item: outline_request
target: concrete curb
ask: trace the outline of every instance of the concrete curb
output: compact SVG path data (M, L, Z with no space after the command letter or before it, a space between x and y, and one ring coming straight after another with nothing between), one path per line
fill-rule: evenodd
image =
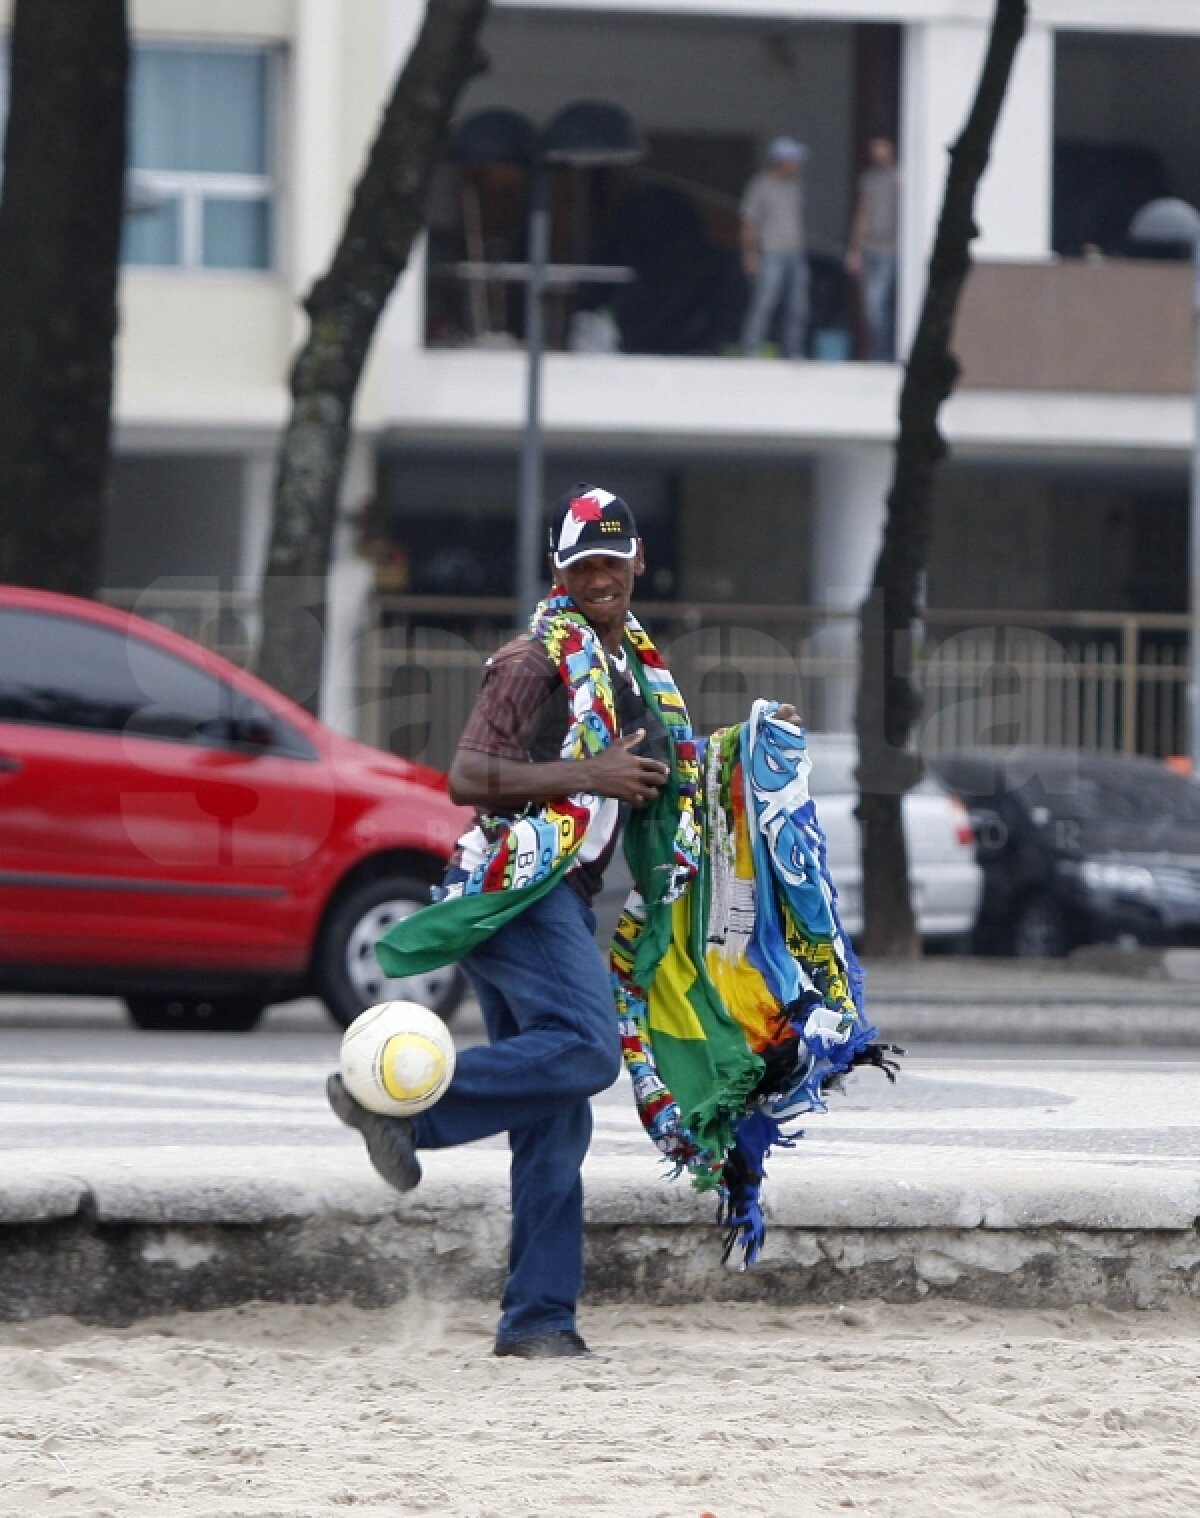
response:
M1074 950L1064 963L1068 973L1101 974L1141 980L1154 979L1185 985L1200 987L1200 949L1173 947L1122 949L1112 945L1091 945Z
M1038 1005L976 1003L956 1010L941 1002L904 1003L881 999L869 1003L869 1014L887 1039L906 1047L923 1044L1049 1046L1200 1048L1200 1006L1088 1003L1073 1000L1045 1001Z
M867 962L867 1012L890 1039L902 1043L1084 1044L1117 1047L1200 1048L1200 951L1177 949L1121 950L1108 945L1077 950L1067 961L1037 963L1013 960L936 958L913 963Z
M663 1303L706 1299L834 1303L868 1296L903 1302L934 1295L999 1305L1045 1306L1091 1303L1116 1309L1159 1306L1178 1296L1200 1296L1200 1169L1150 1167L927 1152L916 1180L911 1159L870 1145L811 1147L802 1163L773 1165L768 1194L769 1240L763 1260L748 1274L723 1266L712 1200L660 1179L653 1161L595 1157L587 1165L587 1299ZM426 1182L413 1196L400 1199L373 1176L358 1153L262 1149L205 1153L112 1151L89 1157L89 1178L65 1176L48 1151L32 1151L21 1183L0 1185L0 1321L57 1314L114 1324L168 1311L205 1309L253 1300L321 1302L343 1299L374 1307L406 1298L499 1298L507 1240L507 1155L497 1150L428 1155Z

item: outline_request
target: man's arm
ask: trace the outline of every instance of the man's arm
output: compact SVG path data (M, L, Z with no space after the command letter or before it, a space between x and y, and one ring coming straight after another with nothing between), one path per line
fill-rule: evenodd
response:
M449 794L456 803L497 811L513 810L529 803L540 803L583 791L639 806L653 799L669 777L668 767L657 761L640 757L631 752L645 737L643 729L615 741L601 753L584 759L529 762L499 757L471 748L458 748L449 773Z
M748 277L755 278L759 267L759 236L762 213L760 178L754 177L746 188L740 206L740 245L743 268Z
M539 803L586 791L640 807L654 798L670 776L666 764L638 756L631 751L646 737L643 728L619 739L599 754L586 759L531 762L503 758L472 748L458 748L449 773L449 794L456 803L491 810L512 810L529 803ZM783 721L799 722L799 714L791 703L780 704L775 715Z
M757 222L743 213L741 221L741 248L743 268L746 274L753 278L757 273L759 265L758 234Z

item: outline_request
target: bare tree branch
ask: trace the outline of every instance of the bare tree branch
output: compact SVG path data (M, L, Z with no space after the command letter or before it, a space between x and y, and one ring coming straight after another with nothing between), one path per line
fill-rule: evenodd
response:
M478 67L477 39L488 0L429 0L423 26L393 92L355 193L331 268L315 284L305 302L311 329L289 377L293 407L281 448L275 491L274 517L263 589L263 629L257 669L264 678L315 712L320 683L325 617L323 589L312 599L312 586L324 587L329 563L339 489L350 438L354 400L376 327L422 227L429 182L443 150L449 121L462 87Z
M887 501L883 540L860 620L860 679L856 717L858 739L865 923L862 947L869 954L910 958L920 952L911 900L902 813L903 796L921 776L920 758L912 751L912 735L922 705L913 670L915 638L923 612L923 583L928 557L934 473L947 450L937 423L941 406L954 389L961 371L950 347L960 296L971 266L970 245L978 233L974 218L976 193L989 159L992 141L1027 18L1027 0L997 0L979 84L964 129L950 151L950 165L929 270L926 292L901 394L893 479Z

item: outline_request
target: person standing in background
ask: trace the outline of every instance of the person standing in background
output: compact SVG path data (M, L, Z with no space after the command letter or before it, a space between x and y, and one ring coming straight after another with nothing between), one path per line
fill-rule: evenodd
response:
M860 174L857 200L845 263L848 273L858 280L868 340L868 359L890 363L895 357L895 308L896 304L899 176L895 143L886 136L874 136L868 144L868 167Z
M769 145L766 165L748 184L741 204L741 239L744 270L753 286L742 334L742 345L747 356L758 356L765 343L774 315L782 300L784 308L783 349L786 358L804 357L809 303L809 270L806 245L804 168L809 149L791 137L779 137Z

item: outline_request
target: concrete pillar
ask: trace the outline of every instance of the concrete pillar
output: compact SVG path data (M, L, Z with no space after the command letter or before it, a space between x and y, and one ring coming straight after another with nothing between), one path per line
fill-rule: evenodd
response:
M265 566L272 519L275 476L278 461L276 451L259 450L247 454L243 461L243 479L241 532L236 573L239 585L257 591Z
M234 589L249 596L253 609L243 614L247 649L256 649L261 632L261 614L258 603L267 556L273 513L274 484L278 458L274 450L258 449L245 455L242 462L242 489L240 523Z
M320 717L339 732L356 738L359 700L360 657L362 641L368 627L374 573L372 565L358 554L356 518L375 487L375 444L372 438L359 437L351 443L342 484L342 503L335 526L330 569L327 583L325 653L320 705Z
M911 340L925 286L927 266L949 164L948 148L961 132L977 86L989 30L986 20L915 23L907 27L903 65L902 200L899 329L904 348ZM1054 53L1053 32L1044 25L1031 24L1021 43L977 202L977 223L981 229L972 251L978 259L1031 260L1047 257L1051 249Z
M855 612L864 598L879 550L886 496L892 476L892 452L889 447L864 445L853 450L831 451L817 456L814 523L811 557L811 602L830 611ZM838 617L827 622L817 633L812 649L814 670L824 672L816 687L821 695L805 715L812 726L828 731L845 731L853 724L857 622L853 617Z
M360 414L384 425L395 413L395 375L411 362L412 355L424 348L426 311L426 238L423 233L415 242L407 266L383 312L363 380ZM383 47L389 62L381 107L410 51L424 14L424 0L393 0L388 7Z
M298 0L291 68L291 131L287 183L291 188L287 212L291 252L288 273L298 301L328 265L345 209L347 187L344 162L340 90L344 67L340 62L345 51L341 0ZM304 313L297 307L294 323L297 338L307 329Z
M381 349L392 351L420 349L424 344L426 263L426 241L423 234L415 244L407 267L384 313L379 336ZM400 72L414 43L425 13L425 0L393 0L388 9L387 53L390 61L387 89L390 93L393 80Z
M299 296L327 266L382 113L424 15L424 0L379 0L347 6L340 0L296 0L298 11L294 78L296 131L293 149L293 179L296 184L294 282ZM373 570L356 552L356 529L346 513L357 513L374 489L374 440L360 435L352 441L347 459L327 585L325 655L320 702L321 717L338 731L356 736L360 642L368 620ZM398 308L394 298L375 336L356 407L359 421L388 414L378 395L380 371L386 371L388 350L399 340L408 350L417 345L412 336L423 320L423 303L409 293ZM399 288L410 293L423 279L420 257L414 257Z

